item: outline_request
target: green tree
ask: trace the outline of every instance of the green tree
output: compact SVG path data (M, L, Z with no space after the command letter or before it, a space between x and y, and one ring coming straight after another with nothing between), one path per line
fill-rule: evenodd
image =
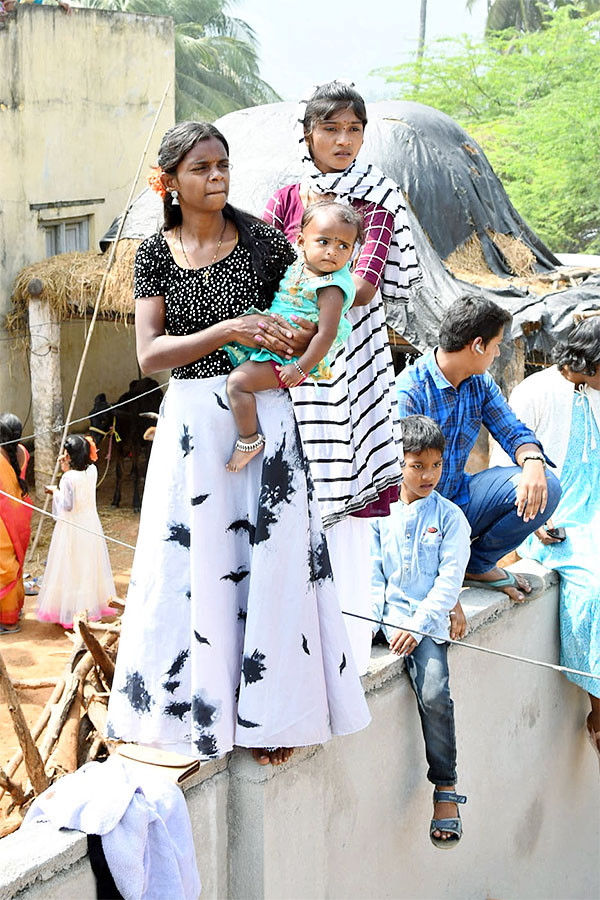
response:
M546 22L549 13L563 7L570 7L571 11L578 12L590 13L600 9L600 4L599 0L542 0L487 0L487 9L486 32L492 32L513 28L519 31L535 31L543 27ZM467 0L466 7L470 12L476 4L478 0Z
M81 5L133 13L169 16L173 17L175 32L176 114L177 121L188 119L213 120L233 110L279 100L277 93L260 78L257 40L253 29L245 22L228 14L230 3L226 0L82 0Z
M479 141L517 209L555 252L600 252L600 169L599 163L600 129L600 14L584 15L583 7L575 8L581 17L572 17L573 9L562 8L550 14L543 30L529 34L512 29L491 35L477 43L464 36L458 41L445 39L428 46L421 62L419 92L414 91L415 61L377 73L398 86L398 94L402 99L417 100L448 113Z

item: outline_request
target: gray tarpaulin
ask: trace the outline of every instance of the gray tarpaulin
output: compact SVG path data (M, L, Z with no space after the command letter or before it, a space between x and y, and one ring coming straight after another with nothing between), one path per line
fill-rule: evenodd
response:
M532 250L539 272L553 270L560 262L517 213L479 145L450 117L425 105L401 101L381 101L368 106L369 121L360 157L377 165L400 185L408 199L415 243L423 274L423 284L414 291L406 307L390 312L388 323L406 339L421 350L435 344L440 317L453 300L466 291L487 295L514 314L513 337L525 336L530 350L549 352L556 340L570 330L573 311L600 307L600 280L592 277L579 287L541 297L508 285L505 290L477 287L455 279L441 261L474 234L478 235L489 269L499 275L511 274L507 263L487 232L494 231L518 238ZM293 103L279 103L233 112L215 122L229 142L232 167L230 202L259 216L273 190L301 179L294 123L298 107ZM122 237L143 238L155 232L161 223L161 203L156 194L146 188L134 201L127 216ZM103 249L115 236L118 224L116 220L101 241Z

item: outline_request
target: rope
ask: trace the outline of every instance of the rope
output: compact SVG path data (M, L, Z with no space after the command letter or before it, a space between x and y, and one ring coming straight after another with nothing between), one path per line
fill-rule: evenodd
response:
M475 645L462 640L458 641L446 636L427 633L416 629L407 627L403 623L401 626L382 619L376 619L345 611L341 611L343 615L348 616L379 625L385 625L393 628L397 628L422 637L427 637L465 648L544 668L548 668L558 672L567 673L600 680L600 676L587 672L567 667ZM52 518L56 521L64 522L83 531L124 547L135 552L135 546L88 529L78 523L57 516L22 500L0 489L0 494L41 514Z
M97 416L103 415L113 410L131 403L167 386L169 382L164 383L126 400L105 408L95 413L89 414L78 419L74 419L70 421L64 426L62 425L39 431L27 436L0 443L0 447L15 443L23 443L28 440L35 439L38 435L61 431L63 428L89 420Z
M15 502L28 507L30 509L39 513L44 516L54 519L57 522L62 522L110 542L117 544L135 552L135 546L111 537L102 533L96 532L76 522L57 516L43 508L37 507L32 504L22 500L0 489L0 494L11 499Z
M444 642L490 654L533 665L552 669L556 671L574 674L600 680L600 676L563 666L529 658L472 644L462 640L458 641L446 636L431 634L401 625L397 625L383 620L378 620L354 613L343 611L343 614L349 616L380 625L384 625L424 637L428 637Z

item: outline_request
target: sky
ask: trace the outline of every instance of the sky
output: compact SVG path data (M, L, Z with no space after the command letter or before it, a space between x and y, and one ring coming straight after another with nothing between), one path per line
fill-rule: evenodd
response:
M390 96L391 89L382 78L368 75L375 69L400 63L415 53L418 35L420 0L238 0L229 7L230 14L241 18L254 28L260 43L261 76L286 100L296 100L310 86L337 78L350 78L366 99L371 101ZM465 0L427 0L427 39L467 32L474 37L483 34L487 3L482 0L476 3L472 13L467 13Z

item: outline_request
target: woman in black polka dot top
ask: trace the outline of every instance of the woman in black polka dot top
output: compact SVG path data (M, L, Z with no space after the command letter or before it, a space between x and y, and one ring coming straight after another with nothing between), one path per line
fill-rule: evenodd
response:
M228 205L229 165L227 141L212 125L186 122L171 128L161 142L159 179L165 194L165 230L141 243L135 265L137 357L145 374L171 367L172 378L161 409L150 460L107 726L110 736L204 758L220 757L236 745L250 748L259 764L285 762L295 746L315 744L366 727L369 717L336 595L316 498L288 393L279 389L257 393L257 412L266 450L233 476L224 467L237 433L224 385L232 364L221 346L232 341L252 346L266 346L285 356L301 353L310 341L312 325L290 333L288 322L243 313L249 308L268 309L280 278L296 255L281 232Z

